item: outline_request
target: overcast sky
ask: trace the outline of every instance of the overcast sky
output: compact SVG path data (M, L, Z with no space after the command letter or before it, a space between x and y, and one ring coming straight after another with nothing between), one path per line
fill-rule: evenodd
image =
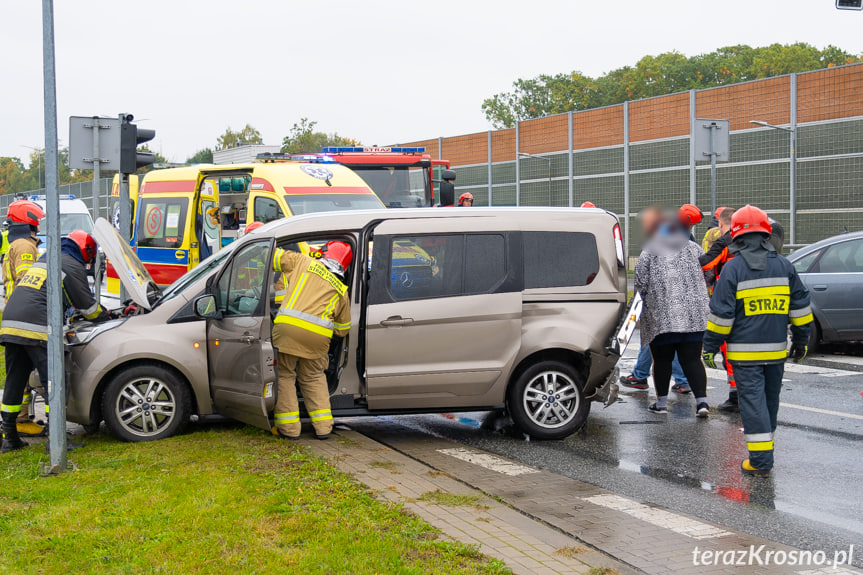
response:
M278 144L299 117L317 120L319 129L357 138L369 146L486 130L489 126L480 108L484 98L508 89L515 78L576 70L594 76L637 61L643 55L676 50L688 56L743 42L754 46L802 41L821 47L832 44L856 54L863 53L863 12L836 11L834 0L683 0L435 1L227 0L122 1L55 0L58 117L61 143L68 143L68 116L130 112L158 134L152 147L173 161L181 161L200 148L211 146L228 125L237 129L248 122L260 130L266 144ZM41 2L4 0L0 4L0 156L28 156L26 146L43 147Z

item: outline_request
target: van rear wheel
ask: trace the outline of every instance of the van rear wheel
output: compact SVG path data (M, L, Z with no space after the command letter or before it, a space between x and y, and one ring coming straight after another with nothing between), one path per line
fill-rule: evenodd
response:
M522 431L530 436L541 439L562 439L574 433L584 425L590 410L590 402L585 399L583 390L584 386L581 376L569 365L558 361L541 361L525 370L511 386L508 395L508 409L515 423Z
M112 434L122 440L132 442L152 441L169 437L182 431L189 419L191 411L191 398L184 381L175 372L162 366L154 364L140 364L128 368L118 373L108 384L102 399L102 411L104 419Z

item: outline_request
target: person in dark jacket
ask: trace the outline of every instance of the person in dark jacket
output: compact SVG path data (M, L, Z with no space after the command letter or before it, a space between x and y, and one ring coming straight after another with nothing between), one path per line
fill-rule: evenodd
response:
M667 218L657 208L648 208L642 217L645 233L650 238L638 259L635 269L635 288L645 301L640 321L642 342L649 344L654 363L653 367L657 401L649 406L648 410L654 413L668 413L666 404L673 362L676 353L696 400L696 416L707 417L709 413L706 394L706 373L700 357L708 306L707 288L698 259L702 249L682 233L678 223Z
M2 453L21 448L26 445L19 437L16 425L16 419L22 407L22 398L31 373L35 368L42 382L47 382L47 349L48 327L47 266L45 255L21 278L7 303L0 327L0 344L4 345L7 375L0 408L2 419ZM74 306L86 319L94 321L108 320L110 316L95 300L89 288L86 265L93 262L97 252L95 239L84 231L76 230L61 240L61 267L63 275L64 310Z
M741 462L741 469L744 474L767 478L774 463L773 442L777 421L780 393L786 358L802 361L806 357L809 333L813 319L808 291L791 263L776 252L769 239L772 229L766 213L748 204L733 214L731 233L734 239L731 250L736 256L726 264L711 300L703 353L705 364L716 369L716 357L723 343L727 343L726 361L733 365L738 389L739 405L749 457ZM792 344L790 353L786 352L788 323L791 324Z

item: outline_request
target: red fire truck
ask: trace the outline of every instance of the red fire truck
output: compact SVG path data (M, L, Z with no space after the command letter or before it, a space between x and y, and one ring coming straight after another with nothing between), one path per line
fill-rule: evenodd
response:
M443 178L454 179L454 173L449 170L449 160L435 160L421 147L326 147L318 154L261 154L256 157L262 161L298 161L323 163L332 162L345 165L362 177L387 207L428 207L440 204L439 184Z

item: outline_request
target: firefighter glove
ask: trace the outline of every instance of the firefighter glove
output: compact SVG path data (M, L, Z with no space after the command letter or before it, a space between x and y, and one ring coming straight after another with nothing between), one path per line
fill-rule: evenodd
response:
M808 346L804 344L792 344L791 348L788 355L788 358L793 360L796 363L801 363L805 358L808 352Z
M713 352L703 352L702 357L704 362L707 367L714 369L718 369L716 361L716 354Z

